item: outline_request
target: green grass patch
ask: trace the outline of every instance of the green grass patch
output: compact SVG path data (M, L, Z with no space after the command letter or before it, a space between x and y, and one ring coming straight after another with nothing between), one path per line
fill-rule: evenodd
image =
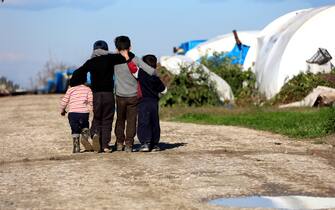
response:
M335 132L335 112L333 108L323 108L319 109L305 109L299 110L295 109L289 110L276 110L256 109L252 109L244 111L216 113L203 111L182 114L174 118L174 120L182 122L207 124L218 125L225 125L238 126L273 132L274 133L282 134L294 138L314 138L326 136Z

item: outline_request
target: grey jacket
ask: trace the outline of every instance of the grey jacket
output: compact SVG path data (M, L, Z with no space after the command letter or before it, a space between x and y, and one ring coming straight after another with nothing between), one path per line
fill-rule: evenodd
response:
M114 66L115 84L116 96L127 97L132 97L137 96L137 82L136 78L132 75L129 69L127 64L122 64ZM134 57L133 61L138 67L142 69L150 75L154 75L156 70L144 62L141 58L135 57Z

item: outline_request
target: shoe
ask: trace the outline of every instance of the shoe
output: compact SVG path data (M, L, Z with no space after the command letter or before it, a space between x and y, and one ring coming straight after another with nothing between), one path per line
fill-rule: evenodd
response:
M124 149L125 152L133 152L133 150L132 146L128 146L126 145Z
M80 141L79 137L73 137L73 153L80 153L80 142L79 139Z
M90 152L94 151L92 146L90 142L88 141L90 134L89 135L89 130L88 128L84 128L82 131L81 136L81 143L84 147L85 151L89 151Z
M154 145L151 150L153 152L157 152L162 150L158 145Z
M93 141L92 146L94 151L96 152L100 152L100 136L98 134L94 134L92 140Z
M112 150L108 148L104 148L103 151L105 153L111 153L112 151Z
M150 152L150 149L148 144L145 144L141 145L141 146L139 150L141 152Z
M120 143L116 143L116 151L123 151L124 147L124 145Z

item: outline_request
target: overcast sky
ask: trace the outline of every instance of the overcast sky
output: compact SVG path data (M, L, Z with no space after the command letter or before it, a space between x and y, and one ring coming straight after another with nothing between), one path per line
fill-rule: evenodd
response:
M113 40L117 35L126 35L131 38L134 52L140 56L149 53L160 55L171 55L173 46L177 46L182 42L194 39L207 39L230 32L234 29L241 31L246 30L260 30L273 20L288 12L301 9L331 4L335 4L335 0L165 0L46 0L5 0L0 6L0 75L5 76L24 87L29 87L29 78L34 78L37 72L41 70L45 62L51 59L57 62L62 62L71 66L79 66L90 56L93 42L100 39L108 41L110 49L114 49Z

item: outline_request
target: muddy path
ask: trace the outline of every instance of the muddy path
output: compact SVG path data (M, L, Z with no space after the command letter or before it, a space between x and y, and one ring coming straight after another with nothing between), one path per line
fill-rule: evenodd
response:
M328 145L317 145L306 142L288 139L279 135L237 127L200 125L166 122L161 123L162 133L161 140L164 151L153 153L132 153L116 152L109 154L84 153L75 155L71 154L71 143L67 119L60 116L57 111L60 95L47 95L43 96L27 96L0 98L1 109L0 116L0 209L197 209L223 209L219 207L208 205L207 201L214 198L247 195L294 195L335 196L335 151Z

